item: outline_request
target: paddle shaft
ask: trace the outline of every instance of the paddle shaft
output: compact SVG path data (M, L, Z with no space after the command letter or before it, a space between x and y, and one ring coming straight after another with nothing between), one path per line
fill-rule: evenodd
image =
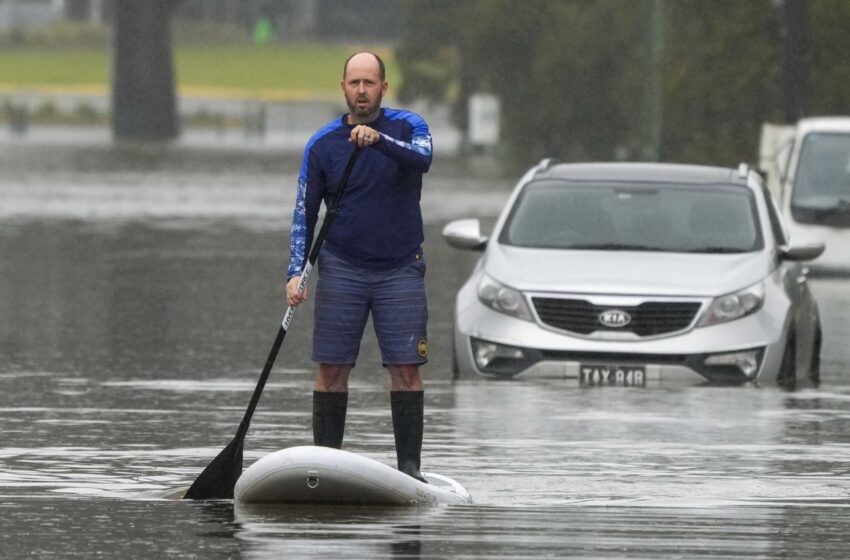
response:
M185 499L232 499L235 484L242 471L243 447L244 441L250 422L285 336L294 312L294 307L289 306L280 327L247 409L239 425L235 438L213 459L196 479L185 494ZM306 264L297 288L302 295L308 279L322 246L333 218L337 213L342 194L350 175L360 150L355 147L347 163L342 177L332 200L327 209L321 228L313 244Z
M314 241L305 266L300 278L297 288L299 294L303 294L308 280L323 244L333 218L338 212L338 208L341 197L359 153L360 149L355 147L348 161L331 203L328 207L320 230ZM256 408L281 346L286 335L295 310L295 306L289 306L285 314L250 402L236 433L235 440L242 440L246 435L254 412Z

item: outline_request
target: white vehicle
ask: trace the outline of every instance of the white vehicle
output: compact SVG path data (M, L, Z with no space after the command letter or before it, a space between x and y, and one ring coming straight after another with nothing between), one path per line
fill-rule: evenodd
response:
M685 379L732 383L753 382L793 386L798 379L818 380L822 336L817 304L809 288L803 262L818 258L824 245L789 245L777 210L759 175L742 165L738 170L684 165L623 163L559 164L546 160L523 176L507 203L490 237L482 236L477 218L447 223L442 235L454 247L484 252L455 301L455 372L458 378L533 376L569 378L587 385L643 385Z
M827 249L812 267L820 270L850 272L850 117L821 117L800 120L795 126L779 126L767 124L763 127L760 148L760 169L766 176L769 188L779 204L790 238L795 244L824 243Z

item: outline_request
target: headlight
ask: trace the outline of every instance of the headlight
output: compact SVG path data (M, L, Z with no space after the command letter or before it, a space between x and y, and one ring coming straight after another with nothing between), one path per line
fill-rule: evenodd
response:
M765 290L763 281L738 292L718 297L714 299L698 323L698 327L720 324L747 316L759 310L763 305Z
M482 274L481 279L478 284L477 290L477 294L480 301L487 306L499 312L515 317L526 320L532 320L532 315L521 293L498 282L485 274Z

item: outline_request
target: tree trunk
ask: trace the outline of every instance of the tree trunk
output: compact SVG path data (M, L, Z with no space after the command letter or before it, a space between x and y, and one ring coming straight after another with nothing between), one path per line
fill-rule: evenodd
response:
M172 139L179 135L170 28L170 17L174 7L179 0L120 0L114 4L115 13L112 94L112 126L114 138L118 140L141 140L156 141Z
M89 19L90 6L89 4L90 0L66 0L65 5L65 15L68 19L76 21L85 21Z
M785 98L784 109L785 117L788 122L794 122L806 116L808 101L808 68L810 61L810 48L808 22L808 0L784 0L783 5L784 49L784 68Z

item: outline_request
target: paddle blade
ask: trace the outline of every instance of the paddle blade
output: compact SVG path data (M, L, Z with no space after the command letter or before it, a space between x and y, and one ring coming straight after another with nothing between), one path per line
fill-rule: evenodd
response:
M196 479L184 496L184 499L206 500L211 499L233 499L235 483L242 473L243 455L243 438L236 438L230 442Z

